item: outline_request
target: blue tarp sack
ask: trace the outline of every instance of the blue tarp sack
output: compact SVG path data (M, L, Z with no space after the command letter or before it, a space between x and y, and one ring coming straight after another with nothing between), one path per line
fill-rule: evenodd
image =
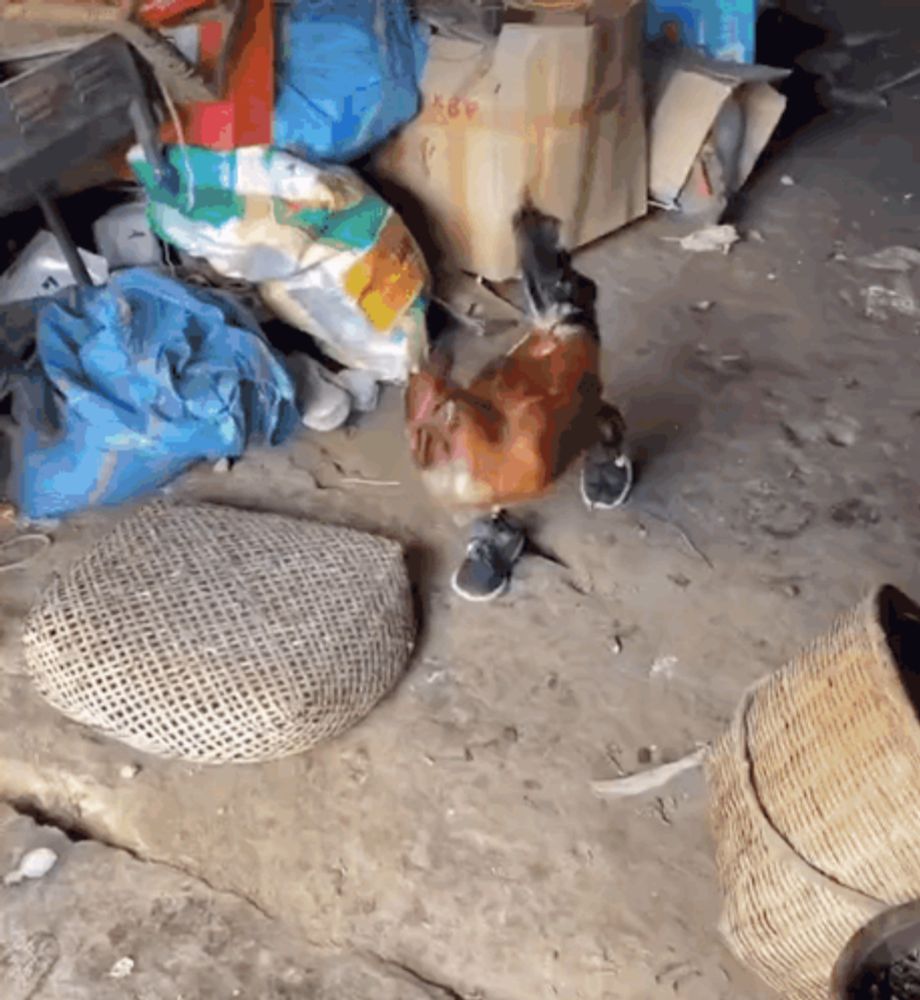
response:
M16 387L15 414L21 427L15 473L20 511L32 518L57 518L92 506L122 503L161 487L197 461L239 457L249 442L280 443L298 424L294 384L247 311L227 297L183 284L148 270L130 269L115 273L107 286L75 289L75 305L53 300L39 312L36 359Z
M278 75L274 119L274 146L314 161L345 163L361 156L383 142L393 131L416 115L420 105L419 83L427 55L428 29L412 20L406 0L295 0L280 13Z

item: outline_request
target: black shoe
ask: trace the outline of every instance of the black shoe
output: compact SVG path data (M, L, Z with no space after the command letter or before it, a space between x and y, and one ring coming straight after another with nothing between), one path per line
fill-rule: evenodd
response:
M623 504L630 494L633 483L633 467L630 458L622 451L602 445L597 445L586 454L581 476L581 495L589 509L611 510Z
M481 602L493 600L507 591L514 566L522 554L525 543L525 534L522 524L503 512L489 518L484 518L474 523L464 560L452 578L452 588L460 596L467 600Z

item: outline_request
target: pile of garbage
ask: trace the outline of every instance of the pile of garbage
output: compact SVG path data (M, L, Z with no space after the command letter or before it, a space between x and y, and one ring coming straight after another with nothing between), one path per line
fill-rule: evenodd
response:
M13 73L0 87L0 101L19 108L26 88L53 77L75 83L86 110L81 121L52 91L34 113L46 123L44 135L10 126L17 151L0 171L29 178L30 200L0 184L0 209L19 209L37 199L46 219L0 278L6 394L12 392L15 422L14 488L16 505L27 518L56 518L90 506L120 503L162 486L195 462L237 458L250 443L281 444L300 422L315 431L337 428L354 412L374 408L379 382L402 383L426 355L429 276L423 256L400 216L347 163L371 150L419 109L418 82L426 59L428 28L411 18L404 2L299 2L279 7L275 26L270 3L143 2L133 17L106 3L20 3L4 4L4 65ZM62 186L47 165L57 151L96 154L89 131L121 109L102 84L134 83L133 58L143 79L122 122L111 125L111 139L135 126L117 156L127 195L92 222L93 250L78 248L50 195ZM274 318L303 333L303 350L284 357L268 340L258 319ZM219 58L203 56L218 28ZM84 190L81 213L92 203Z
M375 406L380 383L401 384L426 361L434 278L463 272L500 282L518 269L510 222L525 193L561 222L564 243L577 248L644 215L650 203L717 222L749 175L782 114L786 100L776 89L788 71L754 66L756 4L693 0L586 0L571 2L400 0L146 0L129 6L92 0L9 0L0 7L0 104L14 111L0 126L0 213L14 212L26 235L0 279L0 360L5 361L0 393L13 396L17 431L15 502L28 518L58 517L93 505L119 503L162 486L195 462L237 458L250 443L282 444L300 423L314 431L329 431ZM75 190L81 220L103 189L110 196L77 246L54 198ZM299 332L304 349L283 355L265 335L269 321ZM101 166L108 175L101 189L87 168Z

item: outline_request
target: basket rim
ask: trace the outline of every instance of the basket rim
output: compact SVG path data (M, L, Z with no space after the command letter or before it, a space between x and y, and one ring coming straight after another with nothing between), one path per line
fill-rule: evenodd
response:
M910 596L893 584L886 583L874 588L862 603L861 612L857 620L863 625L870 640L874 655L872 664L868 668L877 679L886 681L885 690L880 692L888 697L899 713L905 716L905 721L913 721L913 726L905 726L904 738L920 755L920 701L915 701L902 680L908 671L904 658L893 645L893 624L904 617L915 618L920 624L920 606ZM920 664L920 637L916 643L916 659Z

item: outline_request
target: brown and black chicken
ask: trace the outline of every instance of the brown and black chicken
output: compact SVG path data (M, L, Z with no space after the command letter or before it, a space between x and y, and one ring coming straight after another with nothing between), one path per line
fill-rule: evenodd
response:
M603 401L599 369L599 340L594 307L595 285L573 269L570 256L560 245L558 220L541 213L528 202L515 216L514 223L527 302L529 330L510 352L486 367L464 388L449 378L449 363L435 353L426 367L410 376L406 397L406 415L412 453L426 487L445 507L489 514L475 521L464 561L453 577L454 590L469 600L489 600L505 592L525 542L523 527L505 508L542 496L578 456L586 452L581 481L581 494L590 508L612 509L625 501L632 484L632 465L624 449L624 424L618 409Z

